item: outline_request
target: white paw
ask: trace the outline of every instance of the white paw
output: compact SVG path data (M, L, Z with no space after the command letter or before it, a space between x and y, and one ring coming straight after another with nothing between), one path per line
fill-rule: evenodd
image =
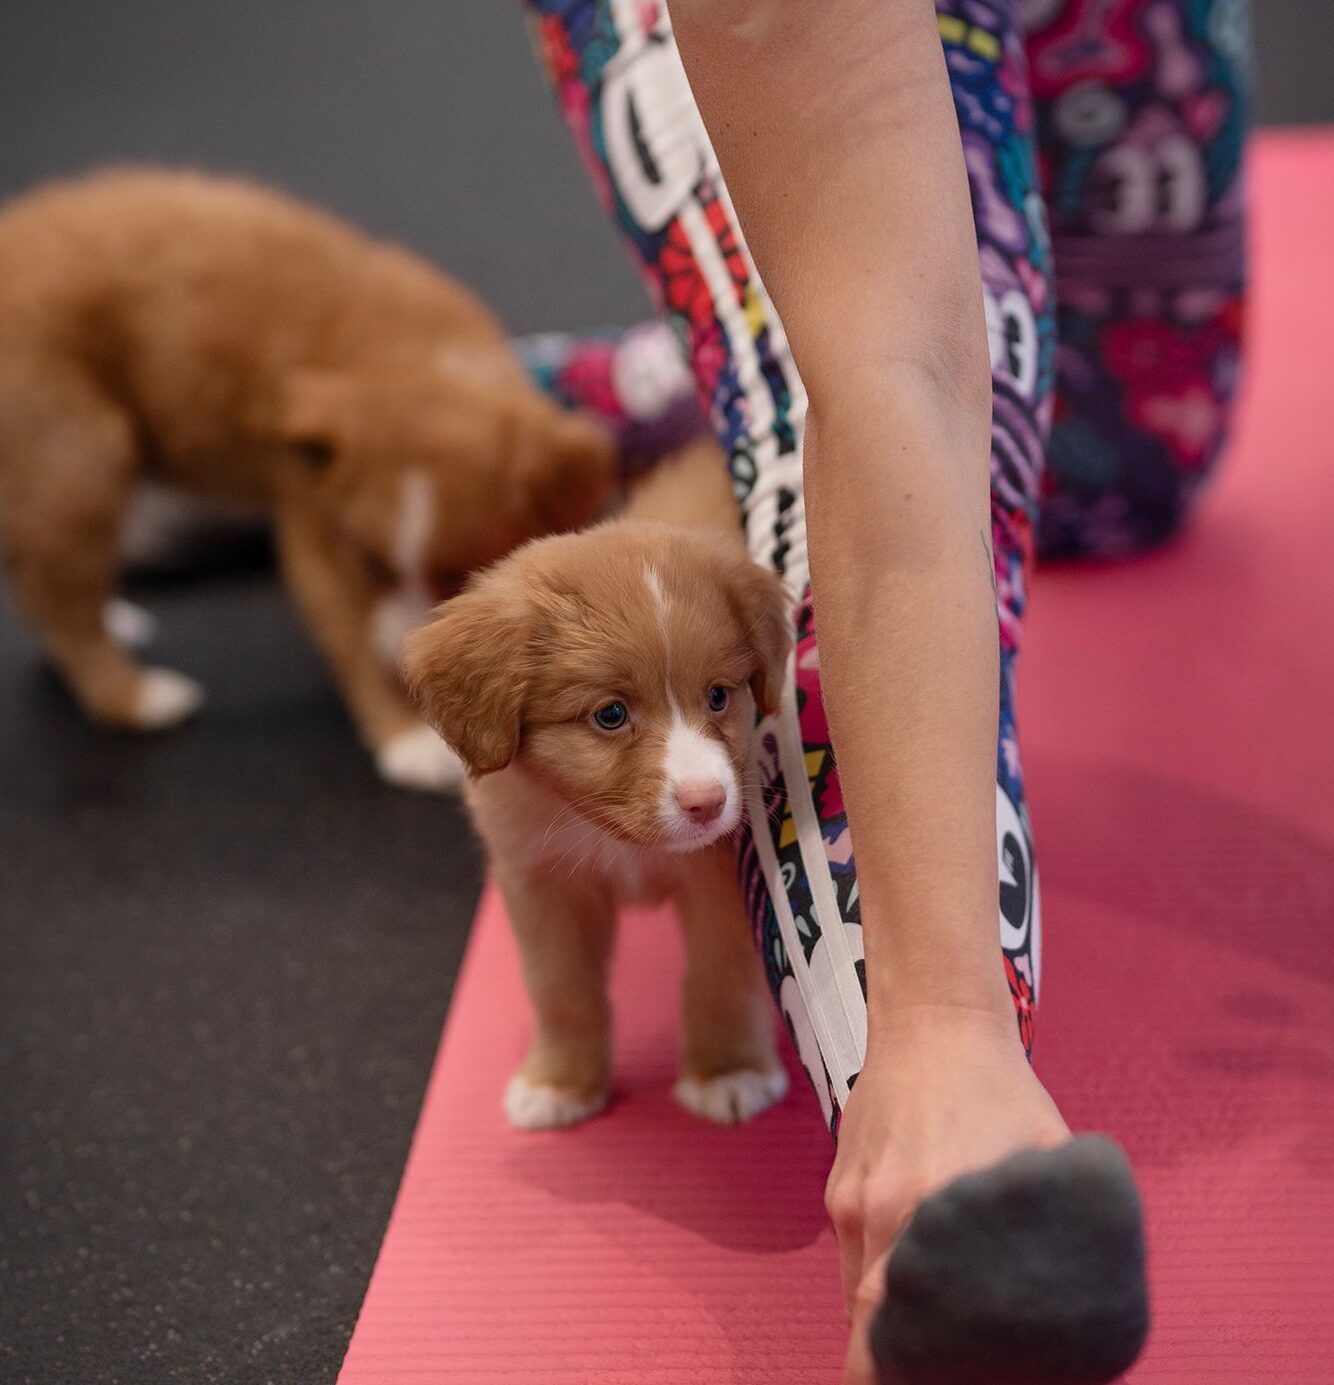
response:
M112 598L103 606L103 625L108 637L131 650L142 650L152 643L156 636L159 628L157 619L145 609L121 598Z
M194 714L204 703L204 689L194 680L173 670L165 668L149 668L144 671L139 682L135 712L135 724L145 730L165 729L178 725Z
M424 792L445 792L460 787L464 778L464 769L461 761L432 728L421 725L393 736L379 748L376 754L376 766L382 778L396 786Z
M597 1114L606 1106L606 1092L589 1099L566 1090L532 1083L517 1074L508 1082L503 1101L503 1108L511 1124L520 1129L534 1130L560 1128L575 1124Z
M749 1120L780 1100L786 1094L789 1085L787 1073L783 1068L777 1067L763 1072L741 1069L706 1080L683 1077L674 1085L673 1094L677 1102L696 1115L721 1124L731 1124Z

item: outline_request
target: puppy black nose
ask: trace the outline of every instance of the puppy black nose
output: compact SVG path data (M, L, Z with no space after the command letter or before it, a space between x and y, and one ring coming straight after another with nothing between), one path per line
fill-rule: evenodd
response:
M701 825L708 824L720 816L726 801L726 794L723 785L717 781L702 781L698 782L679 783L674 786L674 794L677 805L694 823Z

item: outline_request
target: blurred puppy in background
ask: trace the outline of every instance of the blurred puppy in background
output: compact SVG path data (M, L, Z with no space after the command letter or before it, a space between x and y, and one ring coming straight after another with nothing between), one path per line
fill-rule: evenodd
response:
M494 317L467 291L415 256L263 187L199 174L129 169L48 185L10 203L0 214L0 542L17 605L84 710L95 722L142 731L175 725L203 699L199 685L175 671L143 667L115 636L136 633L123 605L112 605L121 521L140 480L262 507L274 516L284 576L336 677L359 732L386 780L436 790L458 780L458 762L411 708L393 665L400 637L468 574L534 536L577 527L601 513L614 472L612 440L593 418L561 411L531 384Z
M469 771L466 798L507 904L536 1018L536 1039L504 1096L511 1122L530 1129L571 1124L599 1111L610 1090L610 1024L606 977L617 905L671 899L677 905L687 949L679 1102L703 1117L725 1122L748 1119L781 1097L788 1082L775 1053L772 1013L746 920L728 839L741 822L755 712L776 706L790 644L788 602L777 576L752 562L741 538L723 459L713 442L702 442L650 473L621 517L579 533L533 542L479 576L404 643L404 677L428 719L457 751Z

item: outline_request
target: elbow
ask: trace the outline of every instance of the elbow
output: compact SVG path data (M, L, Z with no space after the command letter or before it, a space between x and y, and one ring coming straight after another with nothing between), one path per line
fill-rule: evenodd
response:
M956 407L989 431L991 423L993 395L993 383L986 325L984 321L978 324L976 331L962 332L943 344L943 351L934 368L937 389L955 401Z
M992 398L991 362L980 275L942 274L926 285L876 285L876 292L856 297L839 291L801 300L790 322L785 315L787 333L812 409L824 415L867 407L882 397L915 400L919 409L942 413L959 422L990 429Z
M974 323L969 315L937 318L930 334L894 341L856 331L842 335L854 350L815 352L798 363L808 393L806 468L809 485L813 470L856 473L864 478L866 457L874 455L881 480L895 486L910 473L924 469L928 475L953 474L963 479L966 491L984 493L989 481L992 410L992 382L987 335L980 305Z
M977 333L944 334L935 342L909 350L890 344L878 347L863 340L856 358L839 361L822 354L808 375L803 363L798 363L808 395L810 415L826 422L857 417L881 420L896 431L904 428L921 438L933 437L949 451L961 450L962 454L988 456L992 411L992 381L985 329L979 324Z

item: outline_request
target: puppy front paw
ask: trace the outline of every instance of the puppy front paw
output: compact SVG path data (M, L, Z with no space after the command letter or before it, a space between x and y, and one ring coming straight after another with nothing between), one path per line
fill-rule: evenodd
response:
M697 1116L722 1124L732 1124L747 1121L781 1100L788 1090L789 1082L786 1070L780 1066L764 1070L738 1069L707 1079L683 1076L675 1084L673 1094L678 1103Z
M605 1090L591 1096L574 1090L533 1083L520 1075L515 1075L507 1085L503 1101L504 1112L514 1127L529 1130L553 1129L573 1125L597 1114L606 1106L607 1094Z
M464 778L464 769L461 761L433 729L424 724L396 734L381 745L376 753L376 766L381 777L390 784L421 792L443 793L460 788Z
M174 670L154 667L144 670L138 681L130 724L137 729L147 731L163 730L179 725L197 712L204 702L204 689L194 680Z

